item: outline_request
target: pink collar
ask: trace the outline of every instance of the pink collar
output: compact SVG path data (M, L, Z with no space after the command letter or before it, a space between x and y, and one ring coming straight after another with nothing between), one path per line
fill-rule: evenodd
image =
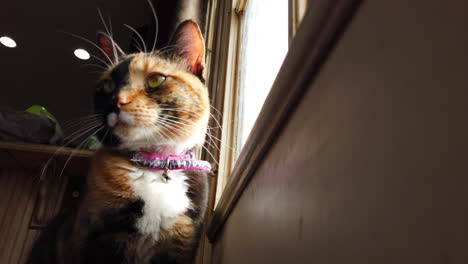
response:
M138 167L147 168L153 170L162 170L166 171L171 170L194 170L211 171L211 164L207 161L200 160L194 159L194 152L191 150L184 154L178 155L167 155L156 153L136 152L132 153L130 161Z

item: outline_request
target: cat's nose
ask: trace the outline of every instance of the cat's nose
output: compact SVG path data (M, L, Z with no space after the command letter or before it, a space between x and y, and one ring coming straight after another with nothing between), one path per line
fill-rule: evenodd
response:
M117 106L120 107L124 105L128 104L132 102L132 97L131 95L127 93L122 92L118 94Z

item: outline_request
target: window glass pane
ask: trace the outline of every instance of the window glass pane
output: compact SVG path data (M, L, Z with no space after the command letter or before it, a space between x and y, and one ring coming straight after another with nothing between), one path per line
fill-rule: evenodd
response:
M284 0L249 0L242 26L240 67L239 114L238 141L237 150L239 152L246 140L270 89L286 54L288 47L288 1Z

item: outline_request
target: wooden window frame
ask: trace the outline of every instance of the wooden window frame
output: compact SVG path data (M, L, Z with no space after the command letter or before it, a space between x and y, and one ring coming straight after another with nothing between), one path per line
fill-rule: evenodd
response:
M210 194L207 213L207 220L211 217L216 202L219 198L222 190L226 184L228 175L234 159L234 153L228 149L235 143L235 136L236 127L230 122L237 113L236 104L236 97L231 95L236 93L235 87L237 87L238 73L234 63L228 63L236 60L238 41L237 37L238 31L238 20L234 10L234 0L222 0L220 1L210 1L208 5L207 20L205 31L206 33L206 41L207 85L210 96L210 102L214 110L211 111L212 117L209 123L211 136L218 139L210 144L205 144L205 149L201 153L202 158L209 161L213 164L213 171L210 183ZM203 236L200 242L195 263L211 263L211 246L206 237L207 236ZM204 232L206 232L207 225L205 223Z
M214 208L223 195L223 191L230 180L232 170L236 163L236 158L238 123L239 67L241 58L240 54L244 16L248 0L222 0L209 2L205 27L207 52L206 58L207 66L207 84L213 109L209 126L211 127L210 132L213 137L219 139L205 145L206 149L201 152L201 157L215 165L211 179L210 198L208 207L207 218L211 218ZM306 7L306 0L289 0L289 40L291 40L296 31ZM205 236L200 243L196 263L210 263L211 246Z
M243 14L240 8L242 8L242 2L246 3L246 1L225 0L223 1L214 1L210 2L206 32L207 32L207 63L208 73L207 84L213 109L211 112L213 117L210 121L211 135L220 140L206 145L207 151L202 153L203 157L215 164L211 192L215 195L210 202L213 208L215 203L220 197L221 192L216 190L222 190L227 183L232 168L234 164L236 143L237 123L234 121L238 113L237 105L237 101L239 74L239 58L240 37Z
M309 8L304 18L304 26L299 27L300 12L292 11L296 22L290 26L290 37L297 33L290 45L290 49L270 92L266 100L270 103L264 105L254 126L235 164L234 168L228 177L229 182L226 186L226 174L221 174L217 179L217 187L224 190L216 194L220 198L215 210L212 214L207 229L207 236L211 242L215 242L218 234L254 173L286 123L288 119L288 115L294 111L296 105L307 86L315 76L331 51L345 27L361 2L357 0L342 0L326 1L315 1ZM232 104L235 100L235 94L238 77L238 72L235 68L232 72L226 69L232 69L232 59L239 60L233 54L239 51L239 31L240 23L231 21L230 32L220 32L230 37L229 42L224 43L227 47L227 56L223 57L218 61L225 70L215 74L226 74L225 81L226 88L224 94L228 100L223 102L223 111L225 115L223 119L223 125L225 125L226 115L232 114ZM228 126L223 128L230 131L223 133L223 137L234 129ZM219 169L218 173L226 173L226 168ZM227 0L231 5L232 10L236 10L231 0ZM289 5L291 9L300 1L290 0L297 3ZM243 13L228 11L231 19L224 22L232 20L232 13ZM236 3L245 3L247 0L242 0ZM232 160L225 163L233 164ZM220 83L214 84L219 88Z
M224 0L220 1L210 1L205 32L207 32L207 58L208 78L207 82L213 108L212 113L213 117L210 123L212 137L219 139L204 146L208 149L202 153L203 157L215 164L212 193L215 194L213 205L219 201L223 190L228 182L237 157L236 152L238 141L238 115L239 75L240 71L239 67L242 63L241 58L242 27L244 22L244 16L249 0ZM289 0L289 41L293 38L307 7L307 0Z
M289 3L289 42L291 43L295 35L304 16L307 9L308 4L308 0L290 0Z

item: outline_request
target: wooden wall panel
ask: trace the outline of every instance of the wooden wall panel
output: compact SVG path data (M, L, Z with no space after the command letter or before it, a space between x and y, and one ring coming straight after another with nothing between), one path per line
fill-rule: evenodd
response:
M62 168L53 163L52 162L50 168L44 176L42 181L38 182L37 187L38 189L34 204L34 208L30 223L29 224L30 228L37 229L45 228L50 220L57 214L62 204L64 194L68 181L68 175L62 173Z
M37 189L37 178L35 182L30 171L26 171L19 169L0 169L0 191L3 202L0 208L1 219L0 232L1 232L0 241L0 263L18 263L23 252L24 244L30 232L29 223L33 210Z
M85 176L87 172L90 158L94 152L63 147L16 142L6 142L0 141L0 263L24 263L33 244L42 230L53 217L63 208L73 209L77 204L77 196L72 195L75 190L78 195L84 185ZM51 157L53 157L41 181L40 172Z
M57 214L61 207L64 196L65 194L70 201L71 195L71 191L65 192L69 176L64 174L59 177L62 168L53 165L44 176L44 181L39 181L39 172L17 168L0 169L0 191L2 199L0 199L0 263L8 263L15 264L24 262L34 242L42 230L53 217Z
M257 263L321 263L325 264L352 263L423 263L427 264L468 263L468 88L468 36L466 32L468 3L461 1L366 1L360 8L352 23L315 80L309 82L309 87L288 123L247 186L214 243L213 264Z
M18 252L19 252L19 261L16 263L24 263L26 262L29 255L30 250L31 250L34 243L41 233L41 230L31 229L28 230L28 231L22 247Z

